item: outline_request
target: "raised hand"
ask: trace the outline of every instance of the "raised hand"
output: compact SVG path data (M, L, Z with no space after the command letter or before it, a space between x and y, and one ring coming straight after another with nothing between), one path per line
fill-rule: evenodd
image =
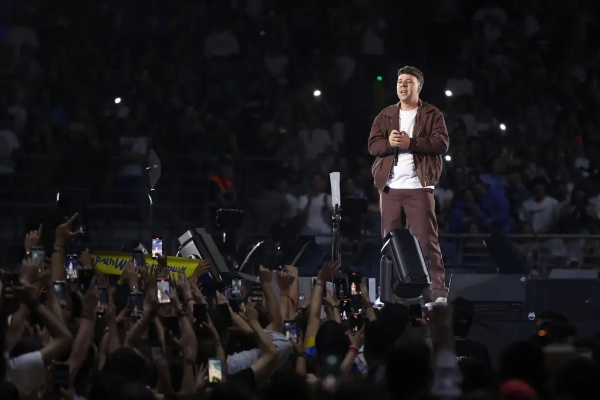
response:
M269 269L265 268L261 265L259 271L259 276L261 285L267 284L271 284L273 275L272 273Z
M40 224L38 229L30 231L26 234L24 242L24 245L26 252L30 252L33 247L38 246L41 240L43 224Z
M248 301L248 302L243 309L239 313L246 322L258 321L259 315L254 303L250 301Z
M86 248L86 249L82 251L80 258L79 258L83 267L87 269L93 269L94 267L92 259L90 252L90 250Z
M290 289L289 288L294 281L295 278L286 271L279 271L277 274L277 282L281 292L286 292Z
M191 276L190 279L194 283L198 281L198 279L205 275L209 273L211 268L211 261L209 260L199 260L198 264Z
M163 254L157 254L157 267L155 271L155 274L157 278L168 278L168 274L169 274L168 270L167 257L166 251L165 250Z
M55 237L55 246L64 247L68 245L72 239L80 235L80 231L71 231L72 224L77 217L78 213L73 214L68 220L61 224L56 228Z
M326 281L331 279L336 272L338 271L341 266L341 264L337 261L333 261L325 264L321 269L318 274L318 279L322 281Z

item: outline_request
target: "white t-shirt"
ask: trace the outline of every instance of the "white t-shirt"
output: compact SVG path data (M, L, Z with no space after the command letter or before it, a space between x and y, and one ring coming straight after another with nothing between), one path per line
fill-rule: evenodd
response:
M46 371L43 360L42 355L40 351L35 351L13 358L7 360L7 365L6 380L14 384L20 393L27 395L44 388L46 381Z
M332 228L331 221L326 221L323 212L325 206L331 209L332 199L331 201L331 196L324 193L322 193L312 197L310 206L309 206L306 224L302 232L303 235L332 235ZM308 195L301 195L298 200L298 209L300 213L305 208L308 203ZM322 244L331 242L331 237L326 236L324 237L315 237L315 243Z
M230 355L227 358L227 362L228 374L231 375L250 367L261 357L262 353L258 348L248 350ZM292 352L292 344L284 335L278 332L267 330L265 332L277 349L277 362L269 371L268 375L271 376L287 359Z
M419 189L423 187L419 180L415 166L413 153L407 149L399 149L398 160L398 164L393 166L391 174L388 180L388 186L393 189ZM415 122L417 113L417 109L406 111L400 109L400 132L404 131L412 138L414 135ZM433 188L433 186L429 186L428 188Z
M317 128L313 130L304 129L299 132L300 139L304 147L306 159L310 161L314 160L330 146L334 145L330 135L330 134L325 128Z
M541 202L537 202L534 198L525 201L521 207L519 214L520 219L529 223L532 227L534 232L536 233L544 227L557 220L559 214L560 206L558 201L552 197L546 196Z

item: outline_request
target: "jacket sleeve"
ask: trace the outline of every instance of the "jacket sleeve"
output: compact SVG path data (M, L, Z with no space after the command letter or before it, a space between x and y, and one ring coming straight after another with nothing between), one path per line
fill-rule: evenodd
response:
M375 119L372 125L368 142L368 149L369 153L373 156L378 156L382 157L394 154L394 149L390 144L388 139L381 128L381 113Z
M433 118L434 118L432 130L431 134L425 137L414 137L410 139L409 150L419 154L426 154L433 155L446 153L449 147L449 137L442 111L436 110Z

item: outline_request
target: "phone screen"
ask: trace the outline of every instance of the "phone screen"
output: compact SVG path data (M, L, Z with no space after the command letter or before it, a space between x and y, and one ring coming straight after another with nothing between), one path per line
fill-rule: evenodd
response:
M362 315L358 314L352 314L350 320L350 328L352 332L357 332L362 328L363 324L363 320Z
M361 295L361 288L360 286L362 282L361 276L358 274L353 272L350 276L349 281L350 279L350 295L353 296Z
M79 272L79 282L78 289L82 294L86 294L91 284L92 279L94 275L94 270L92 269L81 269Z
M55 281L53 284L54 288L58 301L61 306L66 306L67 304L67 283L64 281Z
M32 247L31 252L31 256L35 262L38 266L43 264L45 259L45 252L43 248L44 247Z
M221 360L217 358L210 358L208 361L209 365L208 372L209 383L218 383L222 382L222 369Z
M98 312L99 312L103 313L106 307L108 307L108 289L105 287L99 287L98 290Z
M54 385L61 388L68 388L70 381L69 364L60 362L53 362L54 368Z
M340 311L341 321L345 321L349 319L352 313L352 309L350 300L346 299L342 299L340 303Z
M252 287L251 291L250 300L254 303L258 305L262 304L263 295L262 290L262 286L259 284L253 284Z
M78 264L79 266L78 258L77 254L67 254L66 257L65 263L66 273L67 280L76 280L78 277Z
M151 352L153 361L155 362L159 361L163 359L162 348L160 347L151 347Z
M159 279L157 282L157 293L158 299L160 304L165 304L170 303L169 293L170 289L169 281L165 279Z
M348 297L347 283L345 279L338 279L335 281L335 285L336 295L338 299L343 299Z
M134 262L135 262L137 266L141 266L145 264L144 255L141 251L134 251L132 254Z
M157 258L157 254L163 254L163 242L162 238L157 237L152 239L152 258Z
M296 321L288 320L287 319L284 323L285 334L287 339L291 340L295 343L298 343L298 334L297 325Z
M141 318L143 311L143 297L142 293L131 293L128 298L128 302L130 313L131 318L136 319Z
M242 293L242 280L239 278L234 278L232 279L231 290L231 297L234 298L241 297Z
M208 309L206 304L204 304L196 303L195 305L194 303L193 313L197 323L207 323L208 321Z

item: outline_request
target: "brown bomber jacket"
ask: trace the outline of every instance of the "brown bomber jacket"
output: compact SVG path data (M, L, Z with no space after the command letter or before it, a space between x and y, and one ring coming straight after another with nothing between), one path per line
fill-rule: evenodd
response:
M413 154L416 171L419 179L423 187L436 185L441 175L443 164L443 155L447 152L449 145L449 137L444 118L442 112L433 105L420 101L415 121L415 130L410 141L409 149ZM389 135L392 130L399 130L399 118L400 102L383 109L373 122L370 133L368 144L369 153L376 157L372 167L375 186L381 191L386 187L393 166L394 154L394 149L389 142Z

